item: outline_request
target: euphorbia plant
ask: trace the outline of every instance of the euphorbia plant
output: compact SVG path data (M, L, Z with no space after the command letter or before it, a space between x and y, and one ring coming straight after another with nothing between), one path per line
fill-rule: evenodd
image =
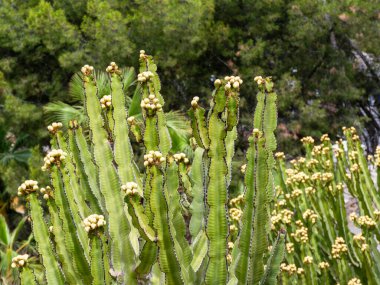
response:
M141 88L141 108L144 123L140 124L132 117L128 118L120 69L113 61L107 68L111 93L101 98L97 97L97 86L93 67L86 65L81 70L90 137L87 141L82 128L74 120L65 134L57 123L50 126L52 151L47 154L43 168L51 174L51 187L40 189L36 183L21 188L21 195L25 195L29 202L34 235L45 271L47 284L135 284L139 282L177 284L275 284L284 250L284 232L280 230L271 251L268 253L269 205L274 196L274 184L272 171L274 166L273 151L277 148L274 133L277 124L276 95L270 78L255 77L259 89L257 105L254 116L254 130L249 139L245 177L245 203L240 222L240 233L227 215L228 189L233 176L231 168L239 118L239 91L243 81L237 76L230 76L216 80L208 112L201 105L198 96L193 99L189 113L193 130L194 157L187 157L184 153L171 153L172 144L166 122L165 103L160 91L161 85L153 58L141 50L140 57L140 72L137 78ZM132 135L145 150L144 164L141 168L135 163L131 140ZM42 192L47 210L45 214L38 192ZM232 236L238 237L234 247Z

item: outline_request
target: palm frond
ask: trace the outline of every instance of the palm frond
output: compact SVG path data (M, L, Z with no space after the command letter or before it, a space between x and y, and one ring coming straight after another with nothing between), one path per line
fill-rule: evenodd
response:
M58 101L56 102L52 102L45 105L43 109L44 109L48 123L55 122L60 122L65 126L63 127L67 127L69 123L69 121L73 120L77 120L79 124L80 123L83 123L85 120L84 110L82 106L72 106L63 102Z
M18 150L20 148L24 148L27 143L27 139L28 141L29 135L27 134L22 134L18 136L14 145L12 148L12 151Z
M77 102L78 104L82 104L83 102L84 97L83 92L83 82L80 73L77 73L73 75L69 83L69 101L72 102Z
M188 120L183 113L182 113L178 111L169 111L166 115L167 126L174 131L180 136L186 137L190 137L191 131L190 125Z
M191 154L191 148L189 143L189 139L191 134L190 124L186 118L181 112L175 111L171 111L166 114L166 120L168 128L172 141L172 151L177 152L184 152L187 154Z
M142 96L141 93L141 89L140 85L137 85L134 92L130 102L129 105L129 116L136 116L137 114L141 114L141 109L140 105ZM129 98L128 96L127 98Z
M133 67L131 67L123 69L122 74L122 76L123 80L122 80L124 88L124 91L127 91L131 86L135 84L135 72Z
M21 149L23 150L19 150L12 152L12 151L0 153L0 164L5 166L13 160L14 160L20 163L24 163L26 164L31 155L31 153L30 149Z

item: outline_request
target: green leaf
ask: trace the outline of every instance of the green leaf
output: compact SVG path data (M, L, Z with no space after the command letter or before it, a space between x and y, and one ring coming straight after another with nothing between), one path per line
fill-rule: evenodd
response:
M141 109L140 104L142 99L142 95L141 86L142 85L138 84L135 89L134 93L133 94L132 100L129 107L128 114L129 117L134 116L138 115L136 114L141 114Z
M27 217L23 217L19 222L14 230L12 231L10 239L10 244L12 248L13 245L16 241L18 237L18 235L23 227L27 219ZM1 220L2 216L0 216L0 232L1 230Z
M0 215L0 241L3 245L7 246L10 242L11 241L10 236L10 232L4 216Z

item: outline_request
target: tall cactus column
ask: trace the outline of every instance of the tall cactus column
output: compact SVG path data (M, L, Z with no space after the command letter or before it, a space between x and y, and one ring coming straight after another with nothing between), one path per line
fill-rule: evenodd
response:
M206 231L207 236L209 240L209 247L208 254L209 260L206 275L206 284L224 284L227 280L227 243L228 231L227 208L227 187L228 183L227 178L228 171L226 141L228 133L232 131L237 124L238 120L238 93L242 80L238 77L230 76L232 77L226 77L223 81L218 78L215 82L215 88L207 122L204 117L204 109L198 105L199 98L195 97L192 102L192 110L189 112L192 119L193 133L198 145L206 149L209 160L207 195L206 201L208 206L208 213Z
M147 55L142 51L140 54L140 72L138 79L142 86L142 97L141 106L143 115L145 120L144 143L146 150L144 157L144 165L146 168L147 175L144 192L144 197L146 200L145 210L151 225L156 232L156 239L158 246L158 260L161 271L165 273L167 284L182 284L186 278L179 265L178 254L173 243L175 239L173 235L175 229L171 227L169 207L169 202L165 196L165 188L168 181L165 180L166 168L166 157L171 147L171 141L166 124L165 116L163 109L164 101L160 93L161 85L156 71L157 67L154 62L151 56ZM154 251L156 247L152 245L151 241L147 241L146 246Z
M264 273L264 263L263 256L267 249L267 240L269 224L269 203L273 196L273 178L272 173L274 164L273 153L276 147L276 143L274 133L277 121L276 100L276 94L272 91L273 85L270 78L255 77L255 80L259 87L259 92L257 96L257 104L254 115L254 128L253 133L249 140L250 144L247 154L248 161L245 172L245 207L243 213L241 232L238 244L240 251L237 262L237 267L236 275L239 284L258 284L263 277L267 281L268 272ZM275 251L271 254L282 254L281 250L277 252ZM279 241L281 247L284 241L283 238ZM271 270L273 274L273 269L269 265L267 270ZM271 259L276 260L272 255Z
M104 122L101 115L101 108L97 94L97 87L92 67L85 65L82 69L84 86L86 101L86 108L89 119L89 124L92 134L92 139L94 150L94 157L98 170L100 190L104 198L105 204L108 214L108 228L111 239L110 247L111 249L111 259L114 269L127 284L136 284L135 274L133 270L136 261L134 252L129 235L131 227L125 212L122 194L120 190L121 186L117 172L114 166L113 153L108 139L108 135L104 127Z

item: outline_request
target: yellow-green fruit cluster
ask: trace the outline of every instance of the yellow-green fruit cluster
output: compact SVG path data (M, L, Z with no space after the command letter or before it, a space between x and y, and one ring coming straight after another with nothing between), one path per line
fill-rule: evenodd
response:
M185 153L177 153L179 154L174 154L173 156L175 161L178 163L182 162L186 164L190 163L189 162L189 159L187 158Z
M332 246L332 254L333 258L341 258L342 254L347 253L348 249L348 248L343 238L341 237L337 237L333 245Z
M13 258L12 259L11 267L14 268L20 268L25 266L28 260L29 256L28 254L23 254L25 255L19 255Z
M159 100L154 94L150 94L148 97L148 98L143 99L140 104L141 108L146 109L147 111L151 110L152 111L162 111L162 106L159 102Z
M92 231L98 228L102 227L106 225L106 222L103 215L93 214L83 220L85 230L88 232Z
M352 278L354 279L349 280L348 285L362 285L361 281L359 280L361 279L356 278Z
M62 126L62 123L58 122L53 122L52 124L47 127L48 131L53 134L55 134L58 130L62 128L63 124Z
M198 104L199 98L200 97L197 96L193 97L193 98L191 102L191 106L194 108L198 107Z
M106 68L106 72L110 73L121 74L121 72L115 62L111 62L109 66Z
M136 120L134 116L130 116L129 118L128 116L127 122L129 125L133 125L136 121Z
M87 65L84 65L81 69L81 73L82 71L83 75L88 76L90 76L92 73L94 69L93 66L90 66L86 64Z
M39 189L38 184L38 182L33 180L26 180L25 182L21 184L18 188L18 195L20 196L29 194L35 192Z
M61 162L66 159L67 153L60 149L53 149L45 156L44 161L44 165L40 168L44 171L45 171L51 167L51 165L55 164L58 166L60 166Z
M109 108L111 107L112 103L112 96L110 95L107 95L103 96L100 100L100 102L102 109Z
M161 153L158 151L149 151L149 153L145 155L144 156L144 166L150 166L157 165L157 166L166 161L165 157L163 157Z
M127 182L127 183L121 186L121 188L126 194L127 195L134 195L138 193L138 187L137 183L133 182Z
M239 89L240 85L244 82L243 81L239 76L227 76L224 78L226 82L225 86L225 90L230 90L231 88L235 89Z
M52 196L51 192L52 194L52 190L50 186L46 186L45 188L41 188L40 191L43 196L43 199L47 200Z
M143 72L138 74L138 76L137 80L140 82L144 82L149 81L152 77L153 79L154 74L150 71L145 71Z

